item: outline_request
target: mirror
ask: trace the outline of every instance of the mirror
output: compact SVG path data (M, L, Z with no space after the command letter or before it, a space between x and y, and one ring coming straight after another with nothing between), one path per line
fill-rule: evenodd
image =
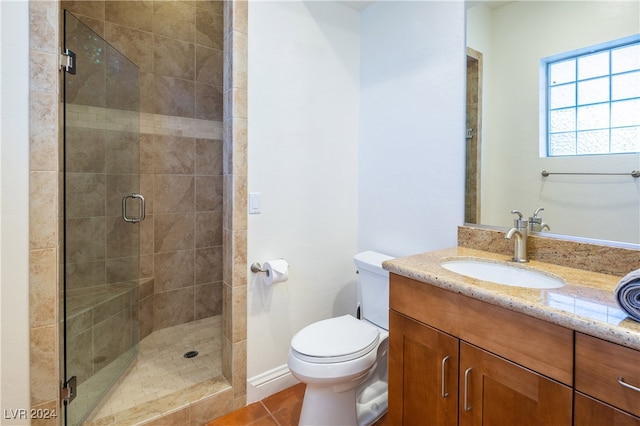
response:
M632 178L631 171L640 169L640 153L562 157L545 157L540 155L544 129L539 120L541 92L540 88L541 58L640 34L640 10L638 1L488 1L484 2L467 2L467 42L469 63L467 104L467 183L466 222L510 228L515 217L510 212L514 209L520 210L525 218L531 217L536 209L543 207L539 214L550 229L543 232L636 244L640 244L640 178ZM543 177L543 170L555 173L588 173L575 175L555 174ZM598 175L589 173L620 173L615 175Z

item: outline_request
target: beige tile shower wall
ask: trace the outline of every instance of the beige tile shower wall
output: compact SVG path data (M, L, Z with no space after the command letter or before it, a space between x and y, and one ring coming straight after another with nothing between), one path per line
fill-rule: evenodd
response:
M140 68L141 94L141 112L216 121L222 121L223 12L222 1L200 0L192 2L161 0L135 1L62 1L61 5L76 15L89 27L112 45Z
M29 282L30 304L30 388L32 408L55 411L59 417L32 421L33 425L48 424L53 425L60 424L59 397L60 360L58 318L58 260L60 255L59 232L59 192L58 95L58 3L46 1L29 1L30 33L30 125L29 129L30 139L30 204L29 208L30 272Z
M158 329L222 313L222 305L222 140L164 134L159 130L154 134L143 134L141 140L141 190L147 199L147 219L143 222L141 251L142 275L154 277L153 307L154 328ZM141 330L150 330L149 324L144 322L141 310ZM140 307L144 311L151 311L150 306Z
M244 0L225 2L224 59L224 125L223 129L224 151L224 183L225 187L223 229L224 248L223 259L223 374L232 383L234 409L244 407L246 402L247 314L247 171L247 125L248 121L247 108L247 60L248 2Z
M80 289L127 281L136 281L139 276L138 246L139 226L126 223L121 219L120 194L138 187L139 177L130 173L138 169L139 158L138 141L139 116L138 112L84 105L66 104L66 142L65 146L66 168L67 289L75 291Z
M147 200L147 218L141 225L141 277L154 279L153 288L140 288L140 323L141 339L153 330L222 313L222 144L223 4L219 1L200 0L193 2L157 0L153 1L62 1L62 8L66 8L138 66L140 70L140 130L141 192Z
M66 118L68 126L79 128L121 131L137 131L140 124L140 117L138 113L133 111L121 110L77 104L67 104L66 109Z

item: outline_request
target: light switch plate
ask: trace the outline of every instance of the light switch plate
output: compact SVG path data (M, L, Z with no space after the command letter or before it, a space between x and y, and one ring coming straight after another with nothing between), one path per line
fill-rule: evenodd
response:
M260 214L261 212L261 193L257 192L250 192L249 195L249 214Z

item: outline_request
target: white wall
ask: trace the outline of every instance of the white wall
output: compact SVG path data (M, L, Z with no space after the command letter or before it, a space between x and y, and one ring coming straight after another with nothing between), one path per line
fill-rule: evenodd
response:
M407 255L457 245L457 227L464 221L464 133L465 119L464 76L466 72L464 34L464 3L459 1L409 1L405 2L376 2L361 13L361 65L358 217L358 250L375 250L395 256Z
M0 107L1 111L0 134L1 145L0 154L0 354L0 412L2 416L1 424L29 424L26 420L13 418L18 409L30 409L29 382L29 296L28 267L28 214L29 120L28 95L29 83L29 43L29 27L28 2L11 2L1 1L0 6L0 67L2 71L0 79Z
M333 2L249 2L248 76L249 100L249 192L261 192L262 214L248 216L248 262L259 262L282 257L290 263L290 278L287 282L268 287L261 285L260 276L250 273L248 288L248 402L259 399L272 392L268 383L258 390L253 385L284 373L290 341L295 332L313 321L355 311L355 269L352 259L356 252L357 165L358 113L359 25L357 12ZM275 369L273 375L261 376Z
M355 269L352 259L356 251L375 250L398 256L456 244L457 227L463 221L464 161L464 11L462 2L383 2L370 6L361 14L331 1L249 2L249 191L262 193L262 214L249 216L248 260L255 263L282 256L290 262L290 281L266 289L252 273L248 285L248 402L255 401L290 384L286 364L291 337L302 327L317 320L355 311Z
M551 227L552 232L593 238L640 243L640 181L629 176L615 177L582 176L574 177L552 176L543 179L539 173L543 170L562 172L630 172L640 168L640 155L633 154L606 156L541 158L539 151L539 62L541 58L640 33L639 2L595 2L521 2L511 3L494 11L491 21L490 35L491 39L490 51L484 51L485 89L482 178L482 223L503 226L512 225L511 209L519 209L529 217L537 207L544 206L543 218ZM469 46L482 52L484 41L476 38L478 31L469 31ZM480 15L469 13L470 28L474 23Z

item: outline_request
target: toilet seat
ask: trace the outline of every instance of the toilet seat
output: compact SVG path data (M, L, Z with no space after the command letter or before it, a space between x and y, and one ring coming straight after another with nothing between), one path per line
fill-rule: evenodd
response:
M314 323L302 329L291 340L291 351L296 358L311 363L325 364L345 362L362 357L376 348L380 340L380 332L376 327L364 321L359 320L349 314L344 316L332 318Z

